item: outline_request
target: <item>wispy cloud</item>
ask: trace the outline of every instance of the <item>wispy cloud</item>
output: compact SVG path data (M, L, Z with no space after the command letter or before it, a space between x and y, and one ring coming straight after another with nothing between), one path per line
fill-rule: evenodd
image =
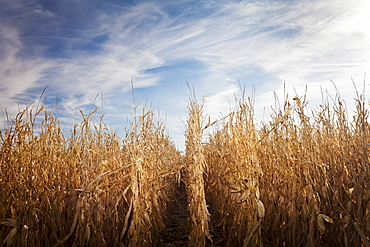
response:
M1 79L12 83L1 83L1 89L13 97L1 97L2 105L9 107L16 97L24 94L33 95L48 83L49 94L59 92L63 117L73 116L75 108L90 108L97 105L94 99L98 93L103 93L105 107L117 122L117 116L128 113L125 107L132 99L130 81L133 77L139 99L151 98L154 106L168 113L168 127L178 130L181 123L180 118L185 119L186 101L189 94L185 81L195 85L198 97L205 96L205 112L215 118L229 110L228 100L232 103L234 94L238 93L238 81L251 87L255 84L257 108L267 107L273 103L273 90L281 95L285 80L287 90L294 94L293 87L302 94L306 85L313 89L312 98L320 98L319 90L333 87L331 78L344 93L352 89L350 77L362 81L364 72L369 68L370 31L365 23L370 23L367 10L370 6L367 1L260 1L256 2L242 1L180 1L175 4L170 1L141 1L136 4L120 4L116 2L76 3L61 0L57 3L25 5L20 2L8 1L0 15L3 26L0 33Z
M18 55L22 50L23 46L20 40L18 32L9 26L4 25L0 25L0 82L0 93L4 96L0 98L1 111L7 110L10 116L12 116L19 110L18 108L20 104L30 104L34 99L34 95L25 94L27 90L37 86L37 82L44 76L44 73L52 64L41 58L19 58ZM0 121L0 127L4 129L4 121Z

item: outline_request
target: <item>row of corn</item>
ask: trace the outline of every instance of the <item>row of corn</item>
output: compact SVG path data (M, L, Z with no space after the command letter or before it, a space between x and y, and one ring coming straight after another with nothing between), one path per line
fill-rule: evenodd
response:
M42 107L38 109L26 108L17 115L8 129L1 133L0 163L0 242L5 246L163 246L163 236L166 232L166 220L170 213L168 205L174 201L180 175L186 186L189 228L188 245L194 246L370 246L370 162L369 157L370 127L368 121L368 113L363 95L357 95L354 119L349 119L344 101L336 96L333 106L326 100L316 109L308 113L307 101L303 98L285 99L283 106L274 108L269 122L256 125L254 117L253 103L250 98L237 100L237 107L229 115L215 123L207 122L203 114L203 106L191 98L188 108L188 119L185 133L186 141L185 155L181 155L165 132L165 125L158 123L152 111L144 108L139 115L134 107L133 119L124 139L120 138L105 125L102 118L96 119L95 111L86 115L81 111L81 122L74 125L68 138L63 132L58 120ZM207 136L204 132L212 127L214 132Z
M181 157L173 144L164 133L165 129L163 125L155 123L154 114L149 110L144 110L140 116L135 116L130 128L126 132L126 138L122 141L100 120L91 125L93 112L87 115L81 112L82 122L74 126L69 137L65 137L57 120L50 113L46 112L40 125L36 127L36 118L43 113L41 108L34 115L32 109L27 108L19 113L13 121L12 126L1 135L0 180L0 241L5 246L157 246L165 225L166 205L173 190L175 181L172 177L175 173Z

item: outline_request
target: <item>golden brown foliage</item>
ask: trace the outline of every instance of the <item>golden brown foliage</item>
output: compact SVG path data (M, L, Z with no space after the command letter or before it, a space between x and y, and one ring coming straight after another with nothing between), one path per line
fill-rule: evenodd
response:
M114 133L110 133L102 121L90 127L90 118L93 113L86 115L82 113L82 122L74 126L70 139L64 136L55 118L46 111L44 119L36 132L32 109L28 108L18 114L13 121L13 126L1 135L0 180L0 238L3 244L9 246L85 246L117 246L130 244L130 246L154 246L160 241L158 236L163 229L167 196L171 192L172 176L181 157L164 132L163 126L154 124L152 111L143 111L142 116L136 117L131 130L127 131L127 138L122 142Z
M206 159L209 166L209 173L207 177L207 196L209 199L211 211L214 213L214 219L217 225L221 225L229 246L258 246L262 245L261 236L261 222L265 215L265 208L260 196L260 181L262 172L257 155L257 134L255 126L253 122L253 110L250 102L239 101L239 107L238 111L232 112L228 117L223 124L222 129L214 133L211 137L208 144L205 149Z
M206 200L204 185L204 175L206 167L206 163L203 152L203 147L202 143L204 118L203 117L203 106L199 104L194 100L190 100L189 104L189 108L186 135L186 172L185 182L187 190L188 197L191 227L189 239L189 246L205 246L207 237L211 241L211 237L209 233L209 222L210 220Z
M21 111L15 118L11 127L1 133L0 163L0 242L5 246L161 246L163 242L169 203L183 201L174 199L181 174L186 187L189 221L188 242L190 246L264 246L370 246L370 164L369 155L370 129L364 96L360 94L355 100L356 110L354 118L349 120L344 101L336 96L333 107L326 101L309 114L305 98L286 99L281 109L276 106L269 122L256 127L252 99L237 100L238 107L226 117L218 121L217 128L204 143L204 130L215 123L206 123L202 105L190 99L186 132L186 154L182 157L165 133L164 125L156 123L153 112L145 109L138 116L134 112L131 128L126 131L126 137L122 140L104 124L102 118L97 123L91 120L96 110L86 116L81 110L82 122L74 125L69 138L65 137L56 118L42 107L34 114L31 106ZM35 119L43 115L43 120L39 125Z
M368 120L368 115L362 94L356 99L357 111L353 121L349 121L343 101L337 98L334 106L330 108L328 103L323 103L317 111L313 111L311 117L305 113L307 103L298 98L294 98L294 105L287 99L282 109L276 109L271 121L259 130L253 124L253 109L250 102L240 101L238 109L230 114L219 130L214 133L205 147L206 160L209 167L209 175L207 181L207 199L210 203L210 210L213 214L217 223L222 226L229 245L248 246L266 245L275 246L369 246L370 226L370 195L369 154L370 130Z

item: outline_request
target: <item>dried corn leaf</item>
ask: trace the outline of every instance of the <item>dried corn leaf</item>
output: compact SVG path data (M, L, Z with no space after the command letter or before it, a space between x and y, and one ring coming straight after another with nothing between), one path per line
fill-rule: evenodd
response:
M346 233L344 231L344 246L347 247L349 246L348 242L348 238Z
M16 227L17 225L17 219L9 219L11 218L7 219L6 221L1 222L1 224L8 226Z
M87 224L85 230L84 234L84 238L87 243L90 239L91 233L91 232L89 224L88 226Z
M348 215L346 215L343 220L343 229L344 229L349 225L350 221L350 219Z
M249 189L245 190L242 194L238 203L240 203L244 202L249 198L250 194L251 194Z
M352 205L353 205L351 201L348 201L347 204L346 209L348 213L351 213L352 211L352 207L353 209Z
M265 216L265 207L261 200L257 200L257 217L258 215L259 219L263 219Z
M233 186L231 187L230 185L231 190L230 188L230 193L237 193L242 192L241 188L238 186Z
M323 217L321 216L324 214L318 214L317 217L317 225L318 229L321 234L325 233L326 230Z
M258 201L260 198L260 192L259 187L257 187L255 193L255 195Z
M5 239L3 243L4 244L6 244L8 246L12 246L14 240L18 230L17 231L17 227L14 227L8 234Z
M327 222L329 223L333 223L333 220L328 216L324 214L321 214L322 218Z
M44 106L42 106L37 112L35 115L35 116L39 114L44 108Z

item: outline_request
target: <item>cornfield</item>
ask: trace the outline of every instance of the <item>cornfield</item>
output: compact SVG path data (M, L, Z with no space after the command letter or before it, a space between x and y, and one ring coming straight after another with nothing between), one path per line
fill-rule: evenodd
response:
M82 121L75 124L68 137L63 132L58 119L45 109L29 106L19 112L12 120L12 125L0 133L0 242L5 246L364 246L370 246L370 162L369 157L370 129L364 94L357 94L355 115L350 119L347 112L346 103L337 96L331 105L327 99L313 110L308 110L306 97L285 98L283 106L274 108L268 123L255 124L253 99L243 97L237 100L237 107L227 116L212 123L203 114L203 103L198 103L193 95L189 102L185 133L186 149L184 154L178 151L166 131L165 125L158 122L152 110L143 107L139 115L135 106L130 127L126 129L125 137L121 138L105 124L102 117L96 117L96 109L88 114L80 111ZM205 134L205 129L212 130L210 134Z

